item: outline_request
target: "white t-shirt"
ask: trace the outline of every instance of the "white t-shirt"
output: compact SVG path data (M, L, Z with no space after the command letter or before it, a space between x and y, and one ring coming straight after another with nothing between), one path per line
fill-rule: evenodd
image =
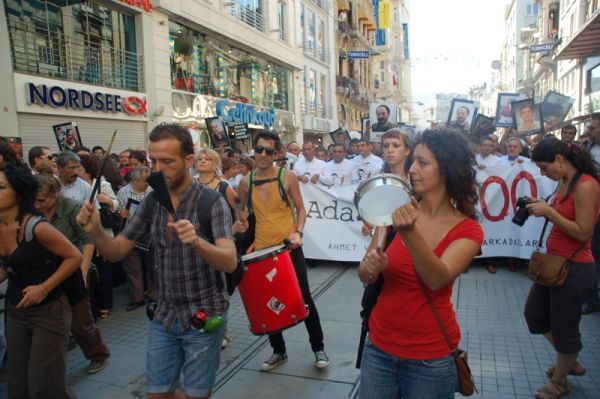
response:
M354 172L355 165L351 160L343 159L341 163L337 163L333 160L326 163L326 173L324 177L320 180L323 184L330 185L338 186L351 185Z
M529 158L525 157L519 155L516 159L512 160L509 160L508 155L505 155L501 157L500 156L496 165L497 166L501 165L508 166L512 166L516 164L520 160L522 160L524 164L525 163L529 163L531 162Z
M316 157L309 161L306 158L302 157L294 164L293 169L294 173L298 176L306 176L310 179L313 175L317 174L321 176L325 175L326 167L326 163L323 161L316 158Z
M484 158L483 158L481 154L477 154L476 157L476 161L478 166L492 167L496 165L499 161L499 157L495 155L491 154Z
M353 181L359 183L380 172L382 168L383 164L383 160L380 158L372 154L365 158L360 154L351 160L355 163L355 167Z
M596 162L600 164L600 145L599 145L595 144L597 145L592 146L590 150L592 156Z

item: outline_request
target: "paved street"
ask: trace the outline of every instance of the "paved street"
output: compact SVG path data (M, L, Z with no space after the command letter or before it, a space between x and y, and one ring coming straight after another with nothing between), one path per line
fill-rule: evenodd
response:
M361 289L353 264L323 263L314 269L309 269L309 278L325 333L326 349L332 360L330 367L321 371L313 366L314 359L308 341L308 336L303 325L284 332L289 358L288 362L271 373L259 372L260 364L271 352L266 337L256 337L249 332L247 320L238 295L234 296L229 317L229 328L232 338L230 346L222 352L222 362L218 376L214 399L260 398L270 399L323 398L349 398L355 394L358 372L354 367L356 349L360 328L358 315ZM471 267L470 272L461 276L455 286L454 300L463 334L462 348L468 350L471 367L477 379L479 397L496 399L519 398L533 398L533 393L546 381L542 369L552 362L552 352L542 337L528 335L522 315L523 304L530 284L523 270L513 273L502 266L494 276L481 267ZM112 353L107 369L89 377L85 372L87 362L79 349L70 352L68 360L68 383L79 398L112 399L144 398L145 349L148 323L143 308L125 313L126 289L123 285L115 290L115 308L108 319L98 322ZM581 326L584 344L581 360L589 372L583 377L569 377L571 393L568 398L600 398L600 313L584 316ZM6 395L6 371L2 370L0 377L0 398Z

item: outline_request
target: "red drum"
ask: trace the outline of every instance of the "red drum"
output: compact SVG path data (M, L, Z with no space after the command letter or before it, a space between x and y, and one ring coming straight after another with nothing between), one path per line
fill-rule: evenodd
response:
M241 257L246 269L243 279L239 286L239 290L250 324L250 329L253 334L262 335L277 332L293 326L308 317L308 309L304 302L289 252L283 245L279 245L254 252Z

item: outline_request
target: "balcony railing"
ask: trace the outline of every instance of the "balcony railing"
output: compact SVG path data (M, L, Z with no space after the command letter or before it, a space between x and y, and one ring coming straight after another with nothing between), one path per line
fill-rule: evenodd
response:
M328 63L329 59L329 55L327 49L321 46L319 46L314 42L304 41L303 45L302 43L303 53L306 55L314 58L323 62Z
M17 23L10 21L8 26L11 45L12 63L15 71L54 78L81 82L108 87L139 91L144 91L142 67L143 63L143 56L130 52L87 41L83 41L67 36L60 30L52 31L29 25Z
M308 104L303 101L301 103L301 112L306 115L312 115L316 117L331 119L333 118L333 108L321 105Z
M248 7L244 7L237 3L232 2L228 4L229 9L228 13L243 22L261 32L264 32L263 19L262 14L260 10L255 10Z

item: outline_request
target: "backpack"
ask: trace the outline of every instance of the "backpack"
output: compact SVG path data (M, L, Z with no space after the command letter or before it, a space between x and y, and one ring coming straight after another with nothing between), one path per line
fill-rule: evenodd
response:
M215 201L223 195L220 192L206 188L203 192L197 204L197 213L199 220L200 228L199 235L207 241L214 245L214 238L212 234L211 219L211 210ZM238 255L238 260L235 272L230 273L213 270L217 286L219 290L223 290L226 284L227 291L231 296L242 279L244 272L244 268ZM149 220L157 203L155 192L153 191L147 195L146 201L147 201L144 217ZM223 282L223 278L222 274L225 274L225 285Z

